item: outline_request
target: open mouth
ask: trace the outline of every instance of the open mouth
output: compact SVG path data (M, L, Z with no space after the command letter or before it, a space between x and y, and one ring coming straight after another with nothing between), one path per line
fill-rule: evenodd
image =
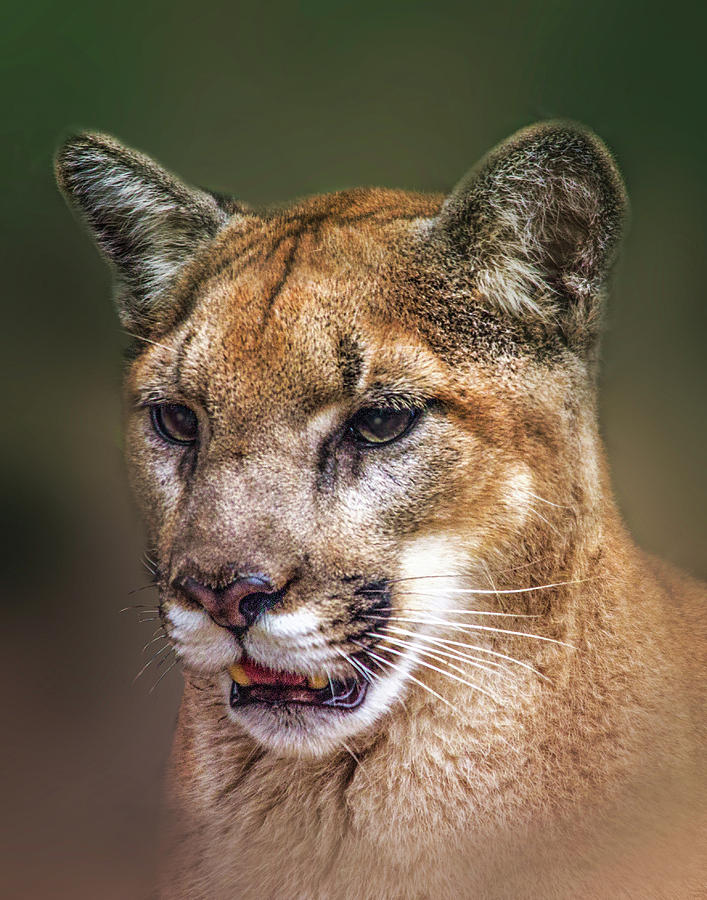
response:
M239 662L228 669L232 680L230 696L230 705L233 709L258 703L272 705L285 705L294 704L346 710L353 710L362 703L367 691L367 683L362 677L331 678L326 675L305 676L297 673L271 670L245 657Z

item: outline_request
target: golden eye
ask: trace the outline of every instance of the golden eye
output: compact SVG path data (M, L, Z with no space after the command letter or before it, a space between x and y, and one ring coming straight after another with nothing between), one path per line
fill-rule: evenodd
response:
M352 419L350 426L351 432L357 441L370 445L380 445L389 443L403 436L410 428L417 417L419 411L415 409L397 409L390 407L376 407L362 410Z
M185 405L173 403L162 403L151 405L151 418L154 429L162 438L172 443L185 444L190 445L196 442L198 435L198 421L195 413Z

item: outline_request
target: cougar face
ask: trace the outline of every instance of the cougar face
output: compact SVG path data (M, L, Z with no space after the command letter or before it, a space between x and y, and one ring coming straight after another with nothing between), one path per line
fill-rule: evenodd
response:
M210 679L227 713L224 728L240 728L279 752L319 754L372 727L420 679L413 672L454 657L453 640L432 649L426 641L451 608L488 616L537 614L534 599L521 593L501 606L491 574L537 543L561 558L564 538L553 522L561 505L566 529L568 502L590 508L598 455L592 442L594 322L622 213L621 185L606 151L590 134L552 125L520 133L446 199L374 189L318 197L281 212L261 213L186 187L151 161L102 136L81 136L68 143L58 158L59 183L84 216L116 270L119 314L136 342L126 384L126 435L131 476L157 556L161 619L188 674ZM500 657L477 624L486 664L477 663L479 703L493 694L487 687Z
M525 516L517 504L520 461L494 448L489 436L461 409L458 378L413 331L394 330L379 307L390 300L351 247L351 235L332 225L317 239L299 225L300 261L292 259L285 279L282 257L264 235L258 252L270 260L236 277L217 276L201 291L192 313L154 344L146 345L130 372L127 431L133 479L158 556L162 619L179 657L190 671L218 676L229 717L260 740L281 750L319 752L369 726L402 695L405 677L415 662L415 645L392 647L399 655L375 652L390 622L424 607L427 616L453 603L456 575L477 569L498 518L513 532ZM311 263L323 243L349 266ZM228 236L235 264L243 256L238 232ZM416 589L417 577L435 575L424 591ZM489 418L490 397L486 393L478 412ZM404 225L411 243L417 226ZM274 298L270 284L283 281Z

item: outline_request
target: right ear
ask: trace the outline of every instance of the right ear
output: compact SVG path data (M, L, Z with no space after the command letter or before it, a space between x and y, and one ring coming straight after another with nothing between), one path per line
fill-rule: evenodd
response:
M159 166L150 158L125 147L107 135L86 133L69 138L57 153L55 165L57 181L68 202L81 214L96 242L113 266L116 277L116 300L121 323L128 329L144 333L158 325L165 311L168 290L179 271L201 244L214 237L229 219L233 208L226 211L211 194L187 186Z

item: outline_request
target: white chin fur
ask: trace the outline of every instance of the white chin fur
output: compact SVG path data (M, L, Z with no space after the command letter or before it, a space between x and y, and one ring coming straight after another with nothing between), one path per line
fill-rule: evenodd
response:
M405 676L400 672L391 671L390 675L369 685L363 703L354 710L323 709L315 707L291 705L286 711L277 707L247 706L230 711L230 716L257 741L281 754L295 756L321 756L342 747L342 742L372 726L403 695L405 688ZM228 697L232 680L227 674L224 678L224 696ZM413 662L399 659L400 669L408 670Z

